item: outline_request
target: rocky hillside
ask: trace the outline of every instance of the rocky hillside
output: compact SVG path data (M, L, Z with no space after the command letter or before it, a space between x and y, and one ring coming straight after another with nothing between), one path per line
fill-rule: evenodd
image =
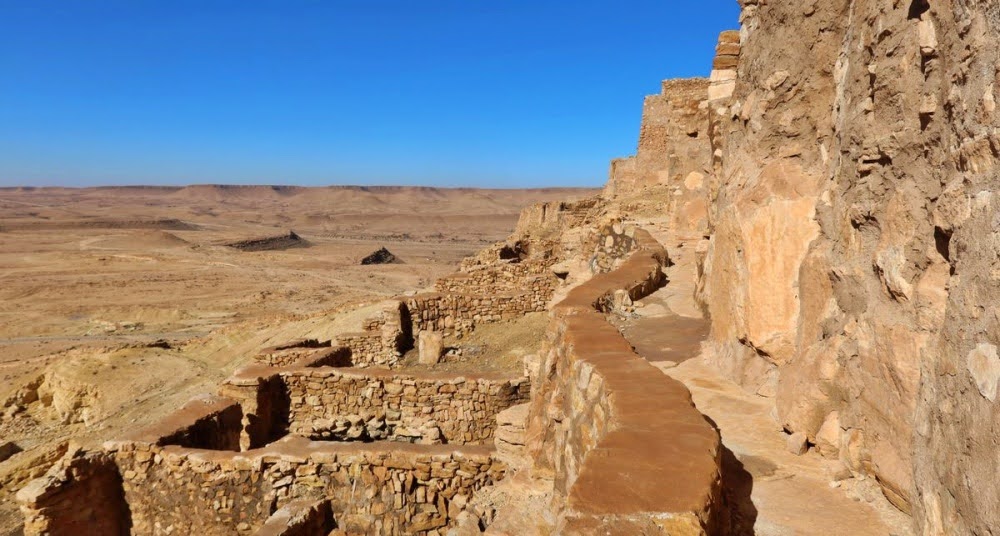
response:
M892 504L912 515L918 531L925 534L989 533L1000 522L997 443L1000 317L994 305L1000 292L1000 201L992 193L1000 184L1000 115L995 108L1000 77L1000 3L984 0L882 2L873 0L785 1L742 0L741 30L722 34L711 80L666 81L661 94L646 99L638 152L634 157L613 162L605 195L625 213L668 212L679 237L702 236L698 298L711 317L710 359L745 388L772 400L779 423L790 433L801 432L822 455L843 460L854 474L874 477Z

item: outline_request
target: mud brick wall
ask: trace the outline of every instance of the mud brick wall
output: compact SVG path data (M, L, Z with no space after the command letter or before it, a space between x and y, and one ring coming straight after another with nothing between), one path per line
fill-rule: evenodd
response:
M16 494L25 518L24 534L97 534L113 536L129 534L131 521L122 490L122 480L113 459L103 452L87 453L80 451L70 453L50 469L46 476L33 481Z
M466 447L455 453L452 447L401 445L387 451L383 445L318 443L286 441L242 455L122 442L108 446L124 477L124 494L132 514L132 533L138 535L167 533L212 535L251 534L265 523L273 511L295 501L329 499L339 529L352 534L426 534L431 530L446 529L476 491L502 478L505 470L486 447Z
M453 444L468 444L485 443L492 439L496 426L496 414L509 407L527 401L530 388L526 380L493 378L444 378L433 376L398 375L378 370L359 372L340 369L304 369L295 371L285 371L280 374L287 387L290 402L289 417L289 432L311 438L340 420L376 419L390 428L389 437L405 440L406 434L395 434L390 431L398 427L410 429L436 427L445 442Z

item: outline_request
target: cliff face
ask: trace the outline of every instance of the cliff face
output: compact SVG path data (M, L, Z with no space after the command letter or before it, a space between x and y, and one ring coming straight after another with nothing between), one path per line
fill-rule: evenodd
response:
M1000 114L995 110L1000 76L1000 4L989 0L913 1L839 0L794 2L743 0L739 43L724 33L712 81L700 101L692 94L683 114L677 105L658 110L647 99L642 133L663 132L666 141L641 145L634 159L614 162L606 197L623 197L626 189L667 188L665 205L679 234L702 229L682 212L703 202L706 220L698 296L713 320L709 359L746 388L773 399L779 421L789 432L803 432L823 455L842 459L854 473L875 476L887 497L927 534L984 533L1000 522L997 444L1000 315L994 305L1000 290L1000 201L992 193L1000 183ZM705 174L701 188L685 189L684 174Z

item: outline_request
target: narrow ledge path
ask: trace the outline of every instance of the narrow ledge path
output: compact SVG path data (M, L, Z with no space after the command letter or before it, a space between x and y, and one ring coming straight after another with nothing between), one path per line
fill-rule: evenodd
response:
M637 351L665 374L683 382L689 389L696 405L720 430L724 447L723 471L727 495L733 503L739 533L767 536L816 535L873 536L912 536L911 518L897 510L884 498L873 480L853 478L835 481L838 462L824 458L812 450L801 456L794 455L786 449L786 436L772 416L773 400L747 392L705 364L702 342L709 336L709 323L693 300L697 272L694 248L699 238L674 237L667 231L665 221L639 221L641 225L667 248L675 264L667 270L669 284L639 302L633 317L613 320Z

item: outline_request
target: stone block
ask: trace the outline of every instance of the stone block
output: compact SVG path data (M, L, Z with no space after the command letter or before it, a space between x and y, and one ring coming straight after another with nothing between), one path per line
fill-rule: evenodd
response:
M419 355L418 358L419 363L427 365L434 365L438 363L443 353L443 337L440 332L434 331L423 330L419 333L418 348Z

